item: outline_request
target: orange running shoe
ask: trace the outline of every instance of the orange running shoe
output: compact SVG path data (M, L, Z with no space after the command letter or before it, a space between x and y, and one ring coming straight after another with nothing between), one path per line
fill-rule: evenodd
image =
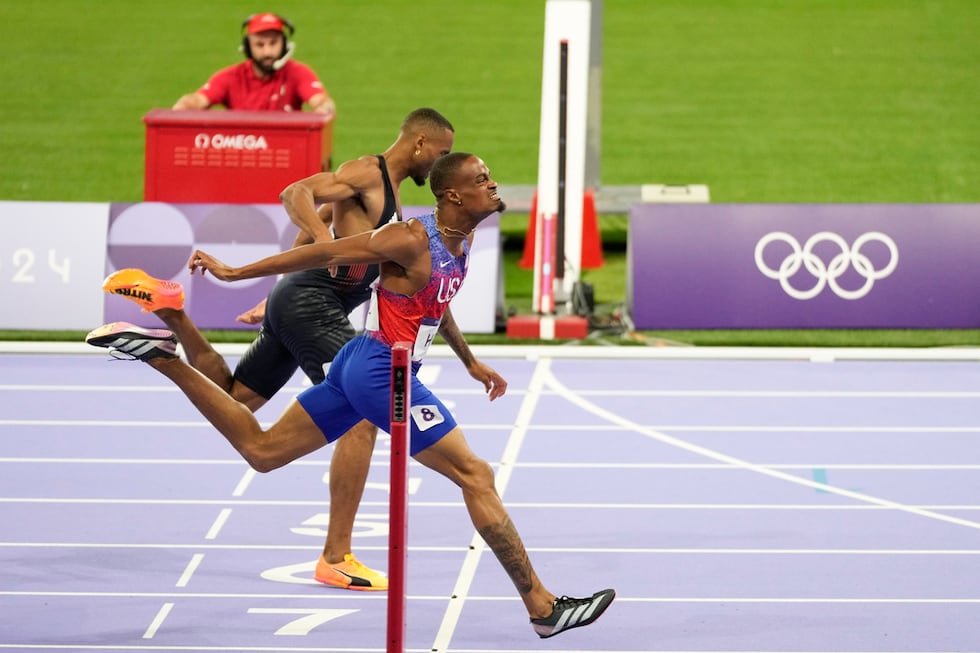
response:
M137 303L143 308L143 312L151 312L159 309L166 308L181 310L184 304L184 293L182 283L154 278L142 270L134 268L128 268L119 270L109 275L104 281L102 287L107 292L123 296Z
M329 585L352 590L371 591L383 591L388 589L388 580L383 574L367 567L361 563L351 554L345 554L343 563L328 563L321 554L316 567L314 577L316 581Z

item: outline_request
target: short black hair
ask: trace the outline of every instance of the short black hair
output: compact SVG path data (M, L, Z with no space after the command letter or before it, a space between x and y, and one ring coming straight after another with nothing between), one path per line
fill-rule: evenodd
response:
M437 199L449 188L453 186L457 176L458 171L465 161L475 156L471 153L465 152L451 152L438 158L431 169L429 180L431 190L433 194Z
M408 114L404 120L401 127L402 131L407 132L428 128L448 130L455 133L453 125L444 116L434 109L424 107L415 110Z

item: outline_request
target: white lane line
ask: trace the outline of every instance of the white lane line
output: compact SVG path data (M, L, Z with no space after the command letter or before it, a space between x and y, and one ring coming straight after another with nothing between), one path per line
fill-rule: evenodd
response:
M731 511L819 511L823 512L874 511L892 511L892 506L873 504L813 504L779 503L768 504L756 503L717 503L595 502L537 502L507 501L507 509L565 509L578 510L585 509L608 510L708 510ZM0 506L7 504L73 505L198 506L228 505L229 500L166 500L144 499L85 499L63 498L0 498ZM323 501L253 500L233 502L235 506L270 507L324 507ZM930 510L980 511L980 504L905 504L912 508ZM462 501L427 501L411 503L413 508L447 509L464 507ZM389 504L384 501L362 501L360 506L386 508ZM6 546L10 542L0 542L0 547Z
M702 597L678 596L653 596L649 597L617 597L616 602L651 603L776 603L825 604L980 604L980 598L976 597L817 597L792 597L786 596L756 597L706 596ZM180 593L179 598L208 599L302 599L309 602L328 602L337 601L347 603L365 601L385 601L385 596L341 596L325 594L296 593L292 594L230 593ZM0 596L95 598L168 598L176 595L167 593L105 592L18 592L0 591ZM470 595L468 601L501 602L521 601L518 596L482 596ZM408 595L407 599L440 602L445 601L445 595Z
M980 392L953 390L945 391L925 390L921 391L907 390L784 390L770 389L750 390L728 389L711 390L637 389L611 390L607 388L586 388L577 391L584 396L598 396L683 397L808 398L911 398L934 399L971 399L980 398ZM173 387L119 386L99 385L95 386L37 385L22 385L0 384L0 391L21 391L119 393L129 392L142 393L178 393L180 389ZM447 388L440 390L440 394L453 395L485 395L485 391L477 389ZM281 392L295 394L303 390L303 386L293 388L285 387ZM546 388L542 393L546 395L552 394ZM515 389L514 393L523 392Z
M632 422L581 397L563 384L549 371L547 383L566 400L586 411L623 427L631 427L637 432L657 441L701 456L763 475L866 503L874 504L932 519L970 528L980 530L980 522L960 518L845 489L792 475L682 440Z
M152 639L155 635L157 631L167 617L174 606L173 602L166 602L162 606L143 635L143 639Z
M246 463L240 458L234 459L197 459L193 458L181 459L133 458L115 458L51 457L0 457L0 463L24 463L87 464L122 464L127 466L136 464L197 465L230 465L241 466ZM390 454L385 451L377 451L372 454L380 460L372 460L372 465L387 467L390 463L383 459ZM291 462L290 466L322 467L323 462L314 460L298 460Z
M238 484L233 491L232 495L236 497L242 496L257 474L253 468L247 468Z
M815 468L831 470L906 470L923 471L980 470L980 464L942 463L830 463L815 461L814 462L786 463L781 462L767 463L766 466L775 469L798 469L811 470ZM514 462L513 466L528 468L569 468L594 469L603 468L626 469L692 469L721 470L738 468L728 463L596 462ZM241 465L240 461L129 459L28 458L0 458L0 463L59 464L117 464L127 466L138 464ZM233 492L233 496L241 496L258 473L248 468ZM388 462L373 462L375 466L386 467ZM325 484L329 479L329 471L323 474ZM310 465L320 467L322 463L310 461ZM492 465L500 466L498 461L488 461Z
M220 531L228 520L232 511L230 508L226 508L221 510L205 537L205 539L210 540L216 539Z
M522 445L550 368L550 359L540 358L537 363L529 384L529 390L521 404L515 425L507 441L500 466L495 476L495 482L498 493L502 498L513 472L519 451ZM478 533L474 533L466 556L445 613L431 648L432 652L436 653L449 650L449 646L471 586L481 557L486 547L485 543Z
M838 511L891 511L892 506L867 504L804 504L786 503L764 504L714 503L635 503L613 502L531 502L509 501L507 505L508 509L573 509L620 510L624 509L643 510L707 510L754 511L758 510L817 511L833 512ZM204 506L227 505L229 500L163 500L141 499L0 498L0 504L100 505L175 506ZM287 506L296 507L324 507L323 501L286 501L235 501L235 506L275 507ZM905 504L911 507L924 510L980 511L980 504ZM428 501L411 503L413 508L431 508L435 509L464 507L461 501ZM361 501L360 507L387 507L389 503L382 501ZM10 543L0 542L0 548Z
M774 469L812 470L816 468L827 470L869 470L936 471L973 471L980 470L980 464L943 464L867 463L829 463L813 462L811 463L766 463L765 466ZM529 468L610 469L705 470L723 470L740 469L729 463L667 463L579 462L527 462L517 463L518 467Z
M204 557L204 553L197 553L192 556L184 571L176 583L176 587L186 587L194 573L198 568Z
M552 553L595 553L610 552L660 555L665 554L749 555L935 555L968 556L980 555L980 549L864 549L844 548L822 549L727 548L667 547L647 547L527 546L528 552L536 551ZM175 543L137 544L113 542L2 542L0 548L61 549L155 549L179 551L186 549L203 549L209 551L237 550L260 551L308 551L309 546L297 544L185 544ZM413 552L457 553L470 550L469 546L414 545L407 548ZM359 548L368 551L388 551L387 545L367 545Z
M613 553L648 555L690 554L695 555L872 555L973 556L980 555L980 549L864 549L842 548L819 549L743 548L674 548L652 547L544 547L527 546L528 552L566 553L571 554L608 552ZM134 544L124 543L70 543L25 542L21 543L1 543L0 548L99 549L150 549L169 550L204 549L210 551L229 550L276 551L307 551L309 546L301 545L256 544L249 545L231 544L226 545L181 543ZM409 547L409 552L437 552L456 553L470 550L469 546L450 546L418 545ZM387 545L369 545L358 548L373 551L387 551Z
M928 425L904 426L845 426L799 425L794 424L780 425L739 425L717 424L642 424L643 427L662 431L710 432L789 433L843 433L847 434L858 433L921 433L925 434L946 433L964 433L971 434L980 432L980 426L932 426ZM575 424L559 425L537 424L529 429L535 431L586 431L591 432L596 429L597 424ZM634 431L638 423L630 421L629 425L602 425L610 432ZM495 431L504 427L494 427Z
M827 390L678 390L634 389L616 390L594 388L575 391L584 396L641 397L698 397L717 398L721 397L740 398L897 398L949 399L971 399L980 398L980 392L974 391L899 391L879 390L849 391Z
M665 431L783 433L919 433L927 434L958 433L972 434L980 432L980 426L908 425L881 426L847 425L739 425L713 424L646 424L645 427ZM206 422L71 420L18 420L0 419L0 426L32 426L95 427L156 428L213 427ZM596 424L534 424L528 430L539 431L594 431ZM513 424L471 424L461 421L460 426L466 431L508 431L513 428ZM634 426L610 425L604 427L610 432L635 430ZM293 465L309 465L322 463L298 460L289 464ZM237 461L229 460L214 461L223 464ZM383 450L379 450L375 455L384 455Z

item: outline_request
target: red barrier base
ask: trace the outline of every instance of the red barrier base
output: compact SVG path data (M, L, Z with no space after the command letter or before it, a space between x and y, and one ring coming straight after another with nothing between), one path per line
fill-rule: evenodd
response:
M588 334L588 320L582 316L513 316L507 320L506 335L510 338L539 339L549 340L554 339L584 339Z

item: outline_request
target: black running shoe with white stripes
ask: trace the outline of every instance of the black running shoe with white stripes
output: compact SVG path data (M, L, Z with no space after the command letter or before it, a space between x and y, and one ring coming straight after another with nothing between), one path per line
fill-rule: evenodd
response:
M595 593L592 597L579 599L563 596L555 599L552 615L546 618L530 619L534 631L542 638L548 638L573 628L589 625L599 618L615 597L615 590L607 589Z
M145 361L155 358L176 358L177 339L170 330L141 328L126 322L116 322L104 325L90 332L85 339L88 344L99 347L107 348L113 358L125 360L140 360Z

